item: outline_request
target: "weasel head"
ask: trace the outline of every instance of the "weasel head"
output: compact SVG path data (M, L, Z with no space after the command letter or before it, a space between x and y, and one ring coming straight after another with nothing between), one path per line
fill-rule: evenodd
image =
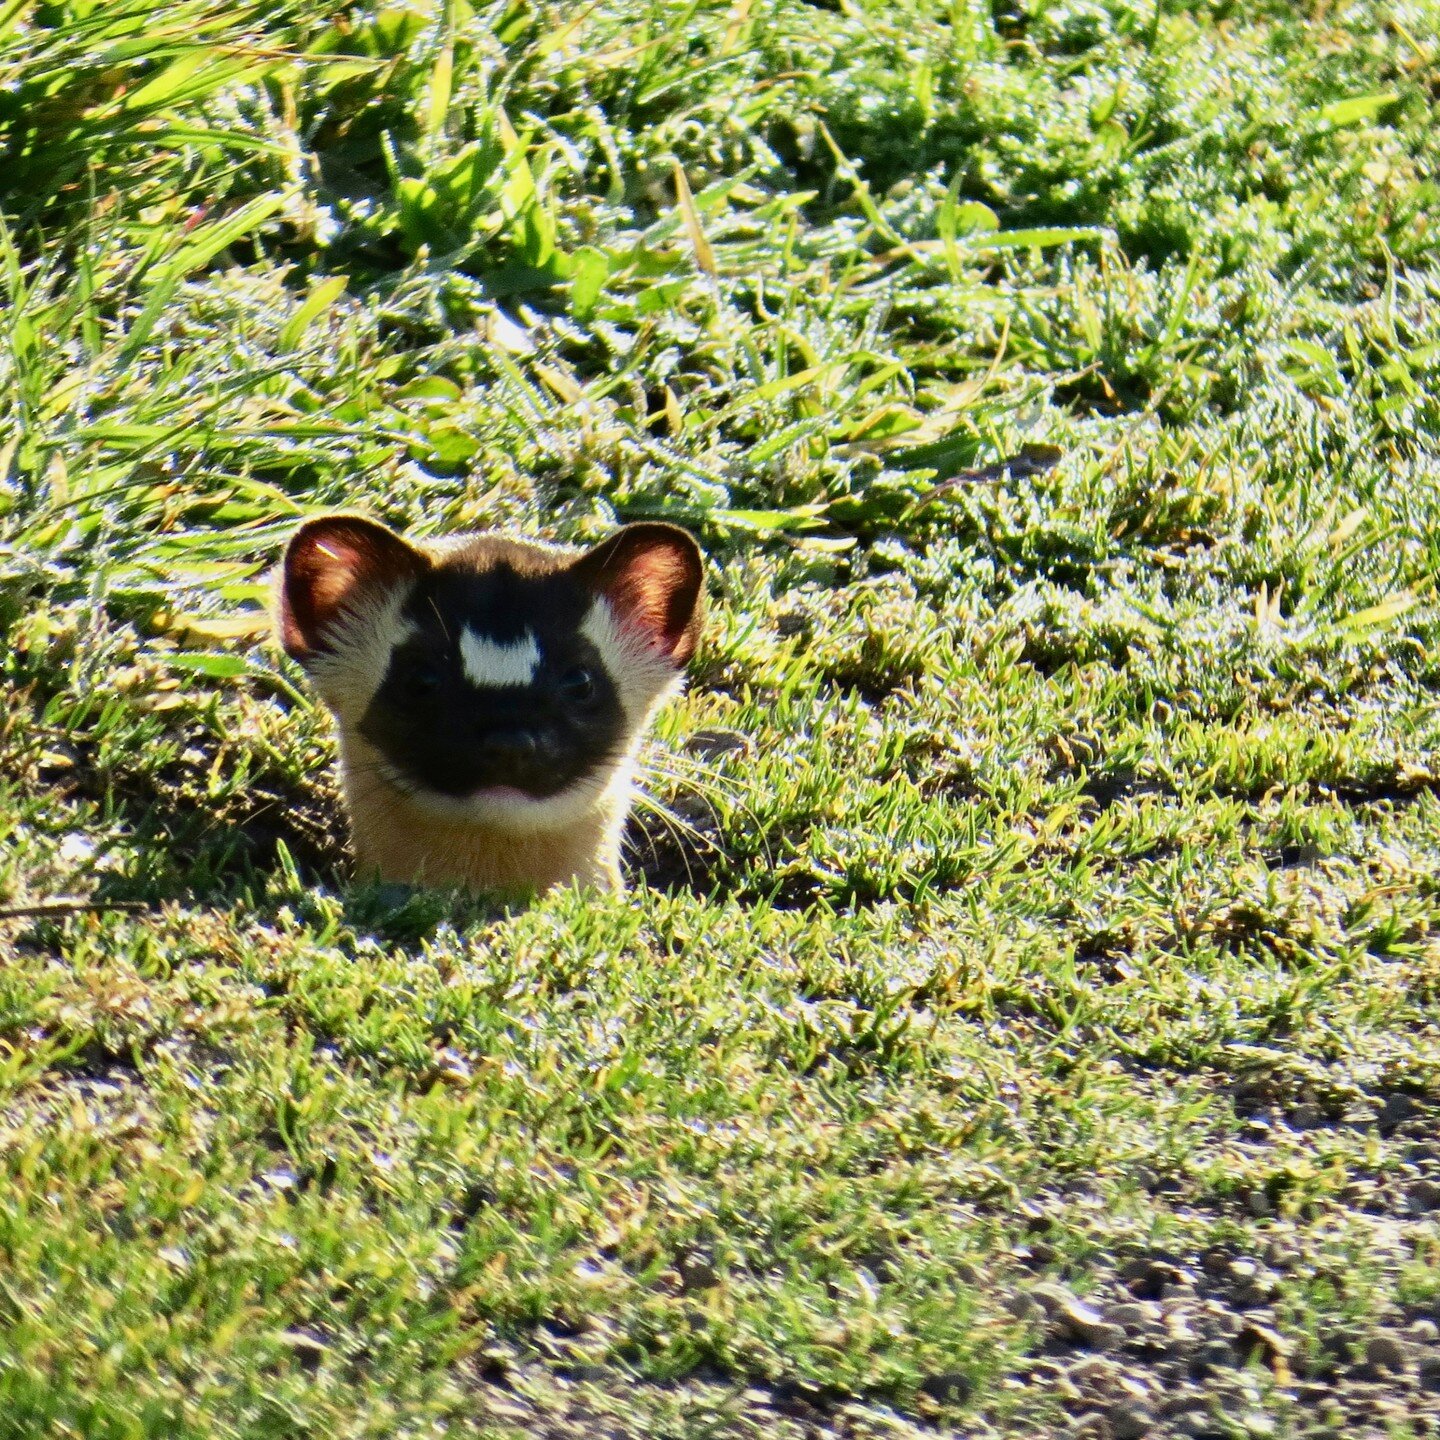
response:
M347 764L370 772L349 780L388 786L438 818L522 832L565 829L601 807L623 803L635 750L657 705L679 688L700 633L704 566L694 540L682 529L659 523L632 523L589 550L569 549L489 533L418 546L364 516L328 515L305 522L289 543L277 582L276 627L284 650L301 664L336 719Z

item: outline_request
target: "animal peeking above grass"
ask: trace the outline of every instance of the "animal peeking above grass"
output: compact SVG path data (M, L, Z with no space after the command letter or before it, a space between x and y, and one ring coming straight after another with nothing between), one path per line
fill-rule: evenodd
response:
M496 533L470 534L418 545L361 515L335 514L306 521L286 548L277 586L276 626L283 649L300 663L337 725L341 776L359 876L383 881L531 893L572 881L622 889L619 847L633 797L635 756L658 707L681 688L702 624L704 569L698 545L683 529L660 523L631 523L589 550L557 546Z

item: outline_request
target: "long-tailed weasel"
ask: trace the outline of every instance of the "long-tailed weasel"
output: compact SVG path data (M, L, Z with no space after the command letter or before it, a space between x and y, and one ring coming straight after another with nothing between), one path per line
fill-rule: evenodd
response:
M372 519L338 513L304 522L288 545L278 579L276 626L284 650L300 663L337 723L342 780L359 874L388 881L533 893L571 880L620 889L620 837L632 798L634 754L657 707L680 687L702 625L703 563L696 543L685 531L659 522L630 524L587 551L494 534L474 534L417 546Z

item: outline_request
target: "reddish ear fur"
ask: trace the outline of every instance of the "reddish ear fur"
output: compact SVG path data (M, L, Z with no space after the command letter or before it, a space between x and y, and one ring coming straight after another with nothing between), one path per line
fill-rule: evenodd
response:
M291 539L286 551L279 590L278 626L281 643L288 654L303 663L325 648L324 632L364 590L380 590L419 576L430 563L425 556L388 528L361 516L333 515L306 521Z
M622 622L641 632L652 645L678 668L684 666L695 652L701 631L704 566L698 545L686 531L666 523L646 522L628 525L586 553L576 564L575 570L596 593L603 596L614 606Z

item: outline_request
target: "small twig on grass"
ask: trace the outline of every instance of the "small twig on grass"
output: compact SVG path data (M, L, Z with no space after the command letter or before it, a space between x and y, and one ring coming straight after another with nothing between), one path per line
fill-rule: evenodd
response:
M1024 446L1019 453L992 464L962 471L936 484L916 498L905 511L905 519L918 512L946 493L965 485L994 483L1013 478L1025 478L1045 473L1054 467L1063 456L1063 452L1056 447L1045 445Z
M0 921L21 918L39 918L81 913L130 912L145 911L153 908L151 902L139 900L108 900L79 897L59 897L24 905L0 907Z

